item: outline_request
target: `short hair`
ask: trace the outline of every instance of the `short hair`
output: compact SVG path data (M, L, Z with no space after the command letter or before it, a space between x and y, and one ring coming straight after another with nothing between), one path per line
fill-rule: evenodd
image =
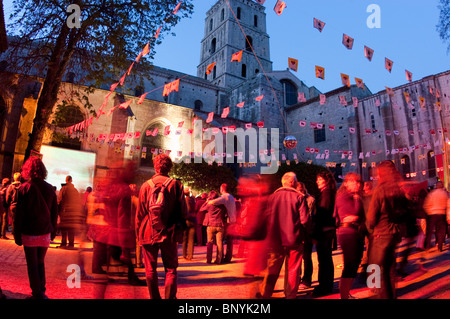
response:
M228 184L224 183L222 185L221 183L220 189L221 189L226 192L228 192Z
M65 178L66 182L66 183L71 182L72 182L72 177L70 175L66 176L66 180Z
M402 177L398 170L393 162L389 160L385 160L380 163L376 168L377 170L377 174L380 182L400 182L402 179Z
M214 199L218 197L218 193L216 191L212 190L213 191L210 191L208 195L208 199L210 200Z
M21 177L21 173L19 172L15 172L17 173L14 173L13 177L14 181L20 181Z
M438 181L435 185L436 188L444 188L444 185L442 181Z
M295 187L297 183L297 178L295 173L293 172L288 172L284 174L281 181L284 188L285 187Z
M10 183L10 179L8 178L3 178L2 182L2 186L6 186L7 185Z
M47 176L47 170L44 164L40 158L36 156L30 156L25 162L22 167L22 176L26 179L35 178L42 179L44 180Z
M168 155L163 153L164 154L160 154L153 159L154 169L155 167L155 172L159 174L168 174L172 168L173 164L172 160L171 159Z

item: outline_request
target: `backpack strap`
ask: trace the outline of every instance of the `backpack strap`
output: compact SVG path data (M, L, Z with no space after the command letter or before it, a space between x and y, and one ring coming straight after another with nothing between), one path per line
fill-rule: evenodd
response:
M171 178L167 178L165 182L164 181L163 185L166 189L170 183L171 183L173 179ZM153 188L157 185L153 182L153 178L147 181L149 185Z

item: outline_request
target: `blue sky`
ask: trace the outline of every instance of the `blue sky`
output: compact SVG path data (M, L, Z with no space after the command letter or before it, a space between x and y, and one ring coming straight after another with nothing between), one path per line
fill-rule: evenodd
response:
M353 85L355 77L362 78L373 94L382 90L385 86L396 87L406 83L405 69L411 71L415 80L450 69L450 57L447 53L447 48L440 38L436 29L439 15L438 0L284 0L287 7L279 17L273 10L276 0L266 0L267 32L270 36L271 56L274 70L285 70L288 65L288 57L299 59L299 69L294 74L309 86L314 86L322 92L326 92L342 86L340 73L348 74ZM195 0L193 16L189 19L184 19L172 30L177 36L166 35L162 44L156 47L155 65L189 74L196 75L200 57L200 44L204 34L204 24L207 11L217 0ZM371 13L366 11L369 4L377 4L381 10L381 28L369 28L366 22ZM342 45L342 36L344 32L355 39L353 49L349 50ZM326 80L316 79L314 71L315 64L326 68ZM317 18L327 23L322 33L313 28L313 18ZM364 44L375 50L372 62L368 61L364 55ZM388 72L384 66L385 56L394 62L392 73Z

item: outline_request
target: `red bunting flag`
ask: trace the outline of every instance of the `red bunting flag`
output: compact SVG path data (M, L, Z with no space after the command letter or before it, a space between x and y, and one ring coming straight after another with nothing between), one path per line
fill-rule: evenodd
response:
M150 45L148 41L147 43L142 51L142 55L141 56L143 57L150 53L149 45Z
M228 116L229 112L229 107L227 107L223 109L223 114L222 112L221 118L226 118Z
M325 69L322 67L316 65L315 68L315 73L317 78L320 78L324 80L325 78Z
M212 63L207 66L206 74L208 75L213 71L214 67L216 64L216 62Z
M349 36L345 34L343 34L343 44L347 49L351 50L353 47L354 39Z
M177 14L178 11L181 5L182 1L180 1L175 8L173 12L174 15Z
M295 71L296 73L298 69L298 59L290 58L289 56L288 61L288 65L290 70L291 69Z
M365 57L370 61L372 61L374 50L366 46L364 47L365 53Z
M393 61L389 60L391 59L385 58L385 68L390 72L392 71L393 63Z
M165 127L164 134L166 136L170 134L170 125L168 125Z
M355 81L358 88L365 89L363 80L359 78L356 78L355 76Z
M155 34L155 39L157 39L159 37L162 27L163 26L159 27Z
M132 101L133 100L129 100L125 102L124 102L119 105L119 108L126 109L129 107Z
M214 112L210 112L208 115L207 120L206 118L206 123L209 123L213 121L214 116Z
M321 33L326 23L315 18L314 17L313 22L314 28L318 29Z
M342 83L343 85L348 87L352 86L350 84L350 80L348 75L341 73L341 77Z
M261 95L255 98L256 101L261 101L264 97L264 95Z
M165 85L164 86L163 96L168 96L171 92L180 90L179 89L179 84L180 80L179 79L172 82L168 83Z
M143 94L139 97L139 99L137 103L138 105L142 104L146 96L149 92L147 92Z
M133 61L126 74L128 75L126 76L129 76L133 67L135 62Z
M122 86L124 82L126 76L126 72L121 78L119 82L120 85Z
M110 86L110 91L113 92L119 84L119 82L115 83Z
M410 82L412 82L412 73L410 71L406 70L405 71L407 80Z
M242 49L241 51L237 52L232 55L231 62L235 61L240 62L241 62L243 51Z
M238 103L236 106L241 108L244 107L245 101L244 102Z
M284 1L278 0L275 5L274 10L277 15L281 15L284 9L287 7Z
M305 93L301 92L299 92L298 95L298 100L297 98L298 103L302 103L307 101L306 100Z
M264 126L264 121L259 121L261 122L257 122L257 126L260 128L263 128Z

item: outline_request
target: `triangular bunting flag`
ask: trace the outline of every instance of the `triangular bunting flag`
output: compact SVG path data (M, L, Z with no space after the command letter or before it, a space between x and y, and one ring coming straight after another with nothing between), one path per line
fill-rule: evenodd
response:
M264 95L261 95L255 98L256 101L261 101L264 97Z
M412 82L412 73L410 71L406 70L405 71L407 80L410 82Z
M231 62L235 61L240 62L241 62L243 50L242 50L238 52L237 52L232 55Z
M350 80L348 75L341 73L341 77L342 83L343 85L348 87L352 86L350 84Z
M213 70L216 63L217 62L214 62L210 64L207 66L206 74L209 75Z

